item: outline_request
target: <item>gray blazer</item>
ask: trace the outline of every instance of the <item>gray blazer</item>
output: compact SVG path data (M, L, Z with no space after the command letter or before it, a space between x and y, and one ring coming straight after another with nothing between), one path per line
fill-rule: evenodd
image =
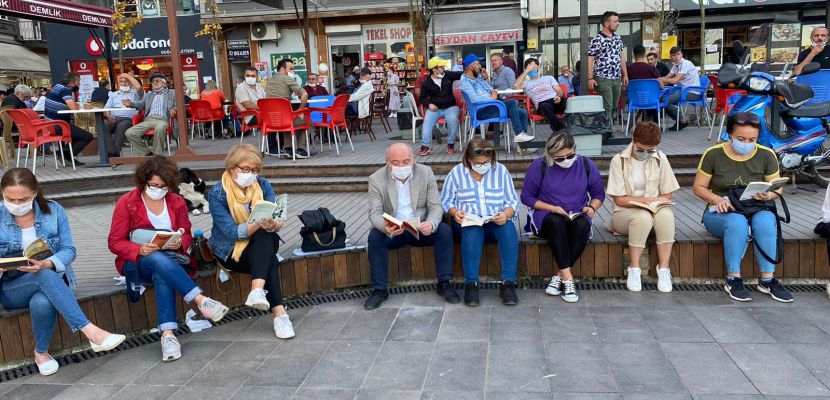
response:
M149 114L155 95L155 94L152 90L145 93L142 99L133 103L133 108L144 111L143 112L146 118ZM166 92L165 103L166 113L165 117L169 120L170 116L170 110L176 107L175 91L169 88Z
M431 221L437 229L442 219L443 211L435 177L430 167L415 163L413 167L413 174L410 180L411 199L415 215L422 221ZM397 209L397 187L388 167L384 166L378 170L369 177L369 218L373 227L385 233L384 228L385 224L383 214L387 213L394 216Z

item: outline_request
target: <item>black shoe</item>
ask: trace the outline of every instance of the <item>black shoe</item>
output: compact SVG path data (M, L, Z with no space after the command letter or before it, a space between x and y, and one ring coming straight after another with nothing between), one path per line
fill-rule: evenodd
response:
M387 300L389 296L388 291L384 291L375 289L370 297L368 298L364 304L364 308L367 310L372 310L378 308L383 302Z
M759 280L757 287L757 289L759 292L771 295L772 298L777 301L787 303L795 301L791 294L777 279L773 278L770 282L763 282Z
M75 158L74 165L77 166L83 166L86 164L82 162L76 159ZM71 162L71 160L66 160L69 161Z
M733 279L727 279L727 280L724 286L725 290L733 300L740 301L744 302L752 300L751 296L749 292L744 285L742 278L735 278Z
M516 284L509 281L504 281L500 288L500 297L504 305L514 305L518 304L518 298L515 290Z
M475 283L465 283L465 292L464 297L465 305L470 306L477 306L480 304L479 293L479 287L477 282Z
M686 123L681 122L679 125L679 126L676 124L671 126L669 130L674 131L678 131L682 130L688 126L688 124Z
M446 281L438 282L437 289L437 294L445 299L446 302L453 304L460 302L460 297L450 284L450 283Z

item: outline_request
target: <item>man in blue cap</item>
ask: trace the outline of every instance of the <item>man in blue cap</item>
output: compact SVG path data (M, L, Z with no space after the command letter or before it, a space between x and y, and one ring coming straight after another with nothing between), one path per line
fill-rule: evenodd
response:
M487 83L481 73L482 69L481 63L485 62L485 58L480 58L472 54L470 54L463 59L464 73L461 79L461 90L469 99L474 104L486 101L499 100L497 91L491 85ZM516 100L509 99L507 100L501 100L506 106L508 117L514 130L516 142L525 142L533 140L533 136L526 133L528 121L528 115L525 109L520 109ZM486 107L477 111L477 118L482 119L496 118L499 114L499 110L495 107Z

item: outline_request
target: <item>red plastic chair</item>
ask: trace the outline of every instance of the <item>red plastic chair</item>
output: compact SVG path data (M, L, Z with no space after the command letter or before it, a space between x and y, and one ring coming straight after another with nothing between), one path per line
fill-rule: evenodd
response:
M728 115L733 105L729 103L728 99L733 95L737 94L746 95L747 91L736 89L729 89L721 88L717 79L717 75L709 75L710 81L714 89L715 104L713 108L713 117L709 135L707 140L711 141L714 130L715 122L715 118L720 115L720 123L721 129L727 114Z
M460 108L459 121L459 130L458 139L460 142L460 146L463 150L464 146L465 131L467 115L467 108L460 90L460 88L453 88L453 92L455 99L456 105Z
M240 143L244 142L244 136L246 132L251 131L255 138L258 129L261 131L261 119L257 110L239 110L235 104L231 110L230 114L232 119L239 122L241 128ZM246 124L245 121L248 116L253 117L257 121L256 124L250 125Z
M18 128L19 134L18 148L16 166L19 167L20 151L26 144L26 157L24 163L24 168L28 163L28 157L31 147L34 146L35 150L33 157L33 163L32 172L35 173L36 169L37 148L48 143L72 143L70 127L67 122L60 120L41 120L39 117L31 118L31 114L21 110L7 110L8 115L10 116ZM61 135L55 135L51 134L55 127L61 127ZM75 164L74 155L70 149L71 162L74 171L76 169ZM53 153L56 170L58 169L57 154L57 148ZM63 146L58 146L62 155L63 155ZM62 163L65 167L65 158Z
M221 121L222 117L217 118L208 101L204 100L192 100L189 105L191 115L191 119L193 123L191 127L191 141L194 137L195 125L197 123L211 123L211 128L212 140L215 140L215 128L213 123L217 121Z
M306 131L306 149L310 150L309 136L308 133L310 116L307 114L307 110L302 110L294 111L289 100L284 98L266 98L257 101L257 105L261 119L262 129L261 151L268 151L270 154L270 149L266 149L267 143L266 137L269 133L290 132L292 139L292 160L296 163L296 131ZM305 116L303 125L297 126L293 124L294 119L301 115ZM281 143L277 134L278 155L282 154Z
M336 97L331 107L323 108L309 108L309 111L321 112L322 116L322 122L315 123L311 126L316 127L326 128L331 131L335 131L335 142L338 156L339 154L339 136L341 127L346 130L347 136L352 152L354 152L353 144L351 139L345 112L349 102L349 94L343 94Z
M168 156L171 156L171 148L170 137L172 136L174 124L174 119L171 115L167 130L165 131L167 151L168 151ZM132 120L132 125L134 126L144 121L144 116L142 112L140 112L134 116ZM152 129L145 131L145 136L154 136L156 132ZM130 154L134 156L132 146L130 143Z
M570 95L568 94L569 90L567 85L561 84L560 83L560 88L563 92L564 94L564 98L568 98L573 97L576 95L575 93Z

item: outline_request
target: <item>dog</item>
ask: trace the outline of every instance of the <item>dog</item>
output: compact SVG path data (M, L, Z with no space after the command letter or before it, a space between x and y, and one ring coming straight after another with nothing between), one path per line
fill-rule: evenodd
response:
M185 199L188 210L193 215L209 214L209 205L205 196L206 190L206 183L197 176L195 172L188 168L180 168L180 182L178 186L178 193Z

